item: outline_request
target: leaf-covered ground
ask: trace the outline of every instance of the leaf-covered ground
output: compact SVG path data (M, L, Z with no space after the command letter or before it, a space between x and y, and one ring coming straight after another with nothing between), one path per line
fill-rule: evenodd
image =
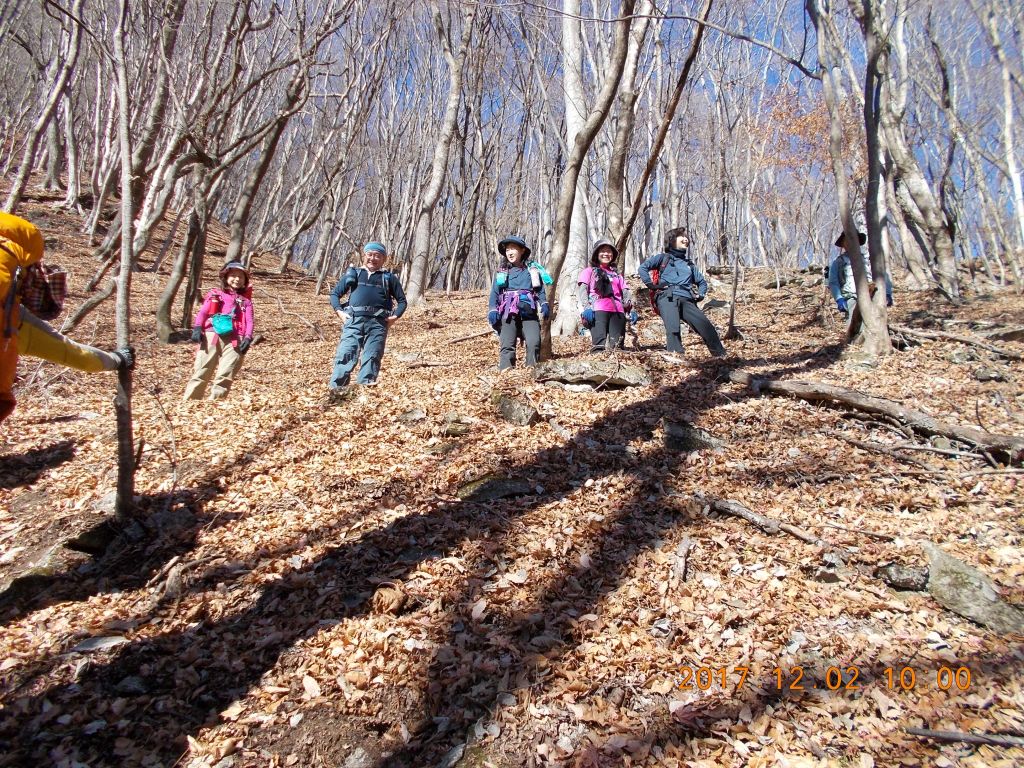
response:
M952 342L926 342L867 366L839 358L839 326L823 308L821 285L764 289L765 273L749 272L737 318L746 335L720 363L690 334L684 366L652 348L620 355L651 370L652 385L616 391L577 392L535 383L527 370L498 376L494 336L452 341L486 329L484 295L437 295L405 316L390 337L380 384L330 406L322 402L339 326L312 282L294 273L254 277L258 330L267 338L252 348L229 400L182 403L195 347L155 343L152 311L166 276L146 270L134 275L136 437L145 441L137 480L138 518L95 559L61 543L105 520L115 480L113 380L23 361L18 408L0 442L0 576L8 588L0 612L0 765L379 766L604 766L1021 765L1024 750L936 743L907 735L906 727L1024 735L1024 647L1019 636L999 636L945 610L924 593L895 593L873 574L881 563L926 564L919 542L929 540L985 572L1011 603L1024 604L1020 475L995 471L981 458L892 448L912 442L892 426L797 401L754 396L722 375L732 366L779 378L814 379L888 397L950 421L1024 435L1023 367ZM974 321L1021 324L1024 300L1007 292L982 296L955 310L928 296L897 291L896 319L906 324L963 331ZM786 534L769 536L739 519L712 515L694 495L734 500L778 521L791 523L855 553L845 566L831 570L818 549ZM680 453L665 449L662 418L690 421L726 443L722 449ZM524 429L501 420L490 401L494 388L529 399L549 421ZM462 500L459 487L492 474L526 483L527 493L494 501ZM95 267L75 235L66 235L54 258L72 269L72 290L79 292ZM110 345L112 306L103 306L77 330L76 338ZM583 355L584 339L557 340L558 356ZM640 342L660 338L658 320L641 322ZM1001 372L1006 381L978 382L981 367ZM855 447L845 438L886 446L891 454ZM467 434L449 436L452 413ZM711 318L723 330L727 314L713 310Z

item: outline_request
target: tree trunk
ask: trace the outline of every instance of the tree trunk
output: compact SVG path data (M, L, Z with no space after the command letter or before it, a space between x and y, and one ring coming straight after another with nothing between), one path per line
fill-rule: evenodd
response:
M427 288L432 217L445 181L449 156L455 130L461 96L463 77L475 20L476 6L472 4L464 13L462 35L458 52L454 54L447 45L448 36L442 25L440 10L435 0L432 5L434 24L449 67L449 86L446 107L432 161L430 176L418 207L413 243L413 254L407 284L405 290L408 302L412 304L420 302Z
M843 154L843 130L841 108L843 97L836 45L817 0L807 0L806 7L815 27L823 91L829 118L829 152L836 184L838 205L848 255L856 287L857 310L865 318L858 329L856 317L850 323L852 333L864 329L859 339L868 356L887 354L891 349L891 342L882 315L880 328L876 316L872 311L871 296L863 258L858 244L859 240L850 202L850 194ZM879 336L883 330L886 336Z
M639 56L643 47L653 5L652 0L640 0L637 13L640 17L635 23L630 35L630 47L618 97L618 117L609 166L607 189L607 216L609 237L617 242L622 234L624 223L626 164L635 122L635 106L637 98L636 83ZM620 250L618 262L619 272L625 271L625 253Z
M583 161L598 131L606 119L619 84L625 62L635 0L623 0L620 18L615 23L615 41L605 82L597 96L583 129L576 135L561 178L556 210L552 255L547 268L555 279L551 289L551 295L557 295L558 282L568 249L577 185ZM551 356L551 326L550 317L544 323L542 350L546 356Z
M130 289L133 261L131 232L133 219L133 211L131 189L132 179L127 66L124 48L128 18L128 0L121 0L119 21L114 33L114 56L117 79L118 101L118 131L121 153L121 220L126 227L122 240L120 272L117 283L116 330L118 348L130 347ZM116 518L123 523L128 521L134 498L135 460L132 415L132 371L119 369L115 406L118 452L118 471L115 501Z
M558 274L551 272L556 281L550 288L549 299L553 314L548 323L548 335L567 336L577 332L579 311L576 284L577 276L587 265L587 206L585 202L587 170L585 154L578 175L583 177L584 184L577 183L571 218L565 259ZM566 132L565 141L567 147L573 147L575 140L586 126L586 104L582 75L582 34L580 16L581 0L563 0L563 12L561 22L564 108Z
M25 148L18 172L4 204L4 210L15 214L26 187L34 164L40 138L50 122L66 87L74 72L80 48L81 28L78 23L68 21L66 50L62 51L62 61L57 64L57 70L47 98L34 124L26 137ZM84 0L73 0L69 12L75 17L80 18Z
M653 144L642 176L637 186L630 215L615 243L621 254L625 248L646 195L647 185L658 161L682 94L694 62L699 51L705 28L704 24L711 11L713 0L706 0L699 16L700 20L691 46Z
M262 142L259 153L259 159L247 176L243 183L228 223L230 237L224 262L241 261L246 230L254 198L274 156L276 148L292 114L306 92L306 72L301 64L297 64L297 69L286 89L275 123Z

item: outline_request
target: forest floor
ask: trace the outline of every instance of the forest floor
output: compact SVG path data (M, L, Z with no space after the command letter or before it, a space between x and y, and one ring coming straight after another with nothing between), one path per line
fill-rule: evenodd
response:
M639 326L643 348L618 355L649 370L652 384L618 390L574 391L535 382L527 369L498 376L496 337L458 338L486 330L484 294L433 295L394 326L378 387L357 389L341 404L322 402L340 326L307 277L264 273L258 259L253 284L259 334L228 400L181 402L195 347L156 342L153 312L167 269L133 275L135 437L144 442L137 479L136 519L95 558L63 544L107 520L117 472L112 374L87 375L24 359L16 409L0 443L0 766L639 766L1024 765L1024 748L943 744L907 734L908 727L1024 736L1024 637L995 634L941 607L925 592L894 592L873 573L881 564L927 565L921 544L929 540L984 572L1010 604L1024 605L1020 475L993 470L982 458L906 449L908 437L887 423L792 399L758 396L726 379L730 367L780 379L816 380L886 397L955 423L1024 436L1024 366L954 342L926 342L869 364L841 357L840 326L820 283L767 289L768 272L749 271L736 318L746 338L728 343L729 359L713 361L695 335L687 335L685 365L662 354L660 322L648 313ZM1024 299L1010 291L978 293L962 308L897 287L894 318L907 326L968 330L973 323L1024 324ZM70 270L73 308L96 265L70 219L37 201L25 213L61 240L49 257ZM834 569L819 548L784 533L771 536L739 518L716 516L698 496L736 501L779 522L792 523L853 554ZM691 422L723 442L721 448L679 453L665 447L664 418ZM548 420L525 429L502 420L490 402L494 388L530 400ZM522 482L517 495L489 501L457 495L461 486L492 474ZM109 348L114 336L112 302L90 315L73 336ZM585 339L556 339L557 357L583 356ZM998 372L1004 381L978 381L980 369ZM712 321L724 330L727 314L712 309ZM890 451L855 448L850 439Z

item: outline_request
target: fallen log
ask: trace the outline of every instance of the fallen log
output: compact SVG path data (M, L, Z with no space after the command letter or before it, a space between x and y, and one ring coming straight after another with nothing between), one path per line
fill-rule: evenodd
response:
M933 340L948 340L980 348L994 353L1004 358L1016 361L1024 360L1024 356L1010 351L982 339L970 336L940 331L931 331L890 324L890 332L914 338Z
M966 743L978 745L1001 746L1005 747L1024 746L1024 737L990 734L979 734L954 731L944 731L910 727L905 730L908 734L947 743Z
M816 382L802 381L780 381L756 377L742 370L733 370L728 373L730 381L747 386L758 395L763 392L791 396L811 402L838 404L852 409L893 418L917 432L926 436L942 436L969 444L1006 459L1011 463L1020 464L1024 459L1024 437L987 432L980 429L942 422L923 412L905 407L894 401L872 396L850 389Z

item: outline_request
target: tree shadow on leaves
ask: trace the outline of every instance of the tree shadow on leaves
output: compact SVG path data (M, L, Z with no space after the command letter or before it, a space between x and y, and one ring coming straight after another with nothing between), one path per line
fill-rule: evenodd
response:
M33 485L46 471L72 460L75 453L75 442L67 440L63 440L45 447L32 449L16 455L0 457L4 468L0 475L0 489L11 489L21 486Z
M540 496L508 502L451 501L422 514L406 515L331 548L311 562L288 562L249 605L234 600L226 607L193 606L186 630L146 636L119 647L109 658L84 665L73 682L24 681L36 692L7 706L0 724L0 746L13 759L43 759L56 744L73 744L80 759L102 760L125 733L144 738L159 758L174 761L186 750L185 737L216 721L217 714L256 685L294 644L348 618L366 615L381 574L396 580L407 578L425 559L452 553L473 542L501 540L527 511L564 499L587 480L639 469L629 453L605 451L602 446L647 439L659 415L673 415L682 408L697 413L720 401L719 382L694 376L660 391L655 397L611 412L562 446L538 451L529 461L508 471L543 486ZM546 652L565 653L573 644L572 612L586 614L627 576L629 565L681 520L676 514L648 506L646 499L652 488L642 483L615 506L588 544L594 553L587 567L561 563L553 585L538 592L532 608L500 620L497 628L504 634L532 638L537 621L551 626L534 659L515 662L527 682ZM466 711L474 715L493 706L495 689L485 668L452 678L442 657L438 655L404 718L445 707L435 696L440 691L471 691L479 703ZM68 723L46 716L46 712L84 713L88 703L121 697L129 702L110 725L84 733L76 715ZM452 612L449 646L488 647L490 635L459 616L459 608ZM442 752L457 734L451 731L408 744L403 753L416 763ZM464 592L452 604L463 607L477 592L486 572L477 568ZM121 589L144 581L120 568L116 577L108 575L109 587ZM144 568L150 574L170 553L159 546ZM654 459L671 473L679 455L661 451ZM622 528L637 529L623 547ZM326 681L326 695L339 697L334 683ZM182 550L191 547L198 524ZM279 682L299 685L294 677ZM232 589L226 582L215 589Z

